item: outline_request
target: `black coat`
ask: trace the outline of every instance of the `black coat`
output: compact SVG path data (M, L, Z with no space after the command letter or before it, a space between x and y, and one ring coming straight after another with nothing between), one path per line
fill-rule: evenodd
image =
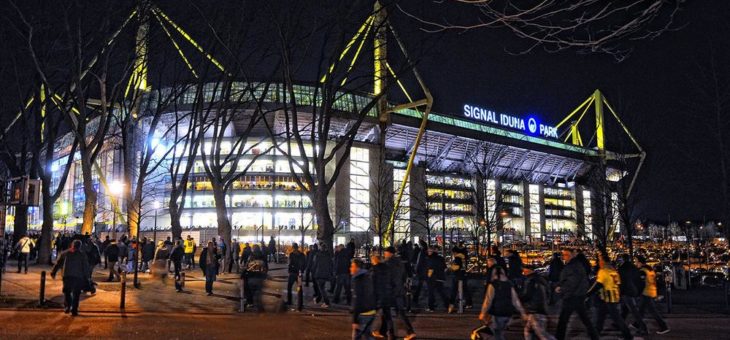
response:
M155 245L151 242L148 242L144 243L141 250L142 252L142 261L149 261L153 260L155 251Z
M51 272L51 276L54 276L59 269L63 268L63 278L72 278L70 277L87 280L89 276L91 268L89 265L86 254L82 251L70 249L63 252L59 255L58 259Z
M170 260L176 263L177 263L181 262L184 256L184 250L182 246L175 246L172 250L169 256Z
M618 269L619 275L621 280L620 289L620 294L631 297L638 297L640 293L639 288L642 285L641 274L639 270L636 266L629 262L624 262Z
M393 283L390 268L385 263L381 263L371 268L371 274L374 286L374 291L376 302L379 307L389 307L393 305Z
M107 258L109 262L118 262L120 253L120 249L116 243L112 243L107 246L105 250L105 255Z
M589 287L587 273L582 262L576 257L567 263L561 272L560 279L558 284L561 289L561 294L564 298L575 297L582 297L586 295Z
M328 251L318 251L314 257L313 262L313 277L316 279L331 279L333 272L333 262L332 257Z
M419 250L418 252L414 253L412 262L415 269L415 274L417 278L422 279L427 279L428 265L428 256L426 250Z
M199 265L204 275L206 274L207 262L207 247L204 247L201 252L199 259ZM215 267L216 273L218 270L219 263L218 260L220 259L220 255L215 248L213 254L214 252L215 260L214 259L213 264Z
M522 276L522 269L523 265L520 256L516 254L513 254L508 257L509 265L508 272L508 276L510 279L514 279L521 278Z
M529 314L538 314L547 315L547 304L549 293L549 287L547 281L538 274L537 273L533 273L526 277L523 290L522 301L523 306Z
M372 279L367 271L361 270L352 277L352 309L351 309L353 317L352 322L357 324L360 313L369 312L376 309L375 299Z
M289 254L288 273L291 274L297 274L305 270L306 264L306 260L304 254L298 251L295 251Z
M405 265L399 256L394 256L385 262L390 272L392 284L392 292L394 297L401 297L405 295L405 288L406 276Z
M440 255L435 253L427 257L427 270L431 272L431 275L429 279L437 281L445 281L445 272L446 268L445 259Z
M335 254L335 275L349 275L350 260L351 258L348 249L344 249L339 251Z
M550 282L559 282L560 278L560 275L564 267L563 261L558 258L554 258L550 261L549 265L548 278Z

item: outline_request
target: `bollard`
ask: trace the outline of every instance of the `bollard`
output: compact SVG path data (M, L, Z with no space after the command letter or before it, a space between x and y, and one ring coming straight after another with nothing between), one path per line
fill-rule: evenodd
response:
M239 296L240 302L240 307L239 311L241 312L245 312L245 279L242 277L241 276L240 283L240 298Z
M180 275L180 284L181 290L184 290L185 284L185 272L181 272Z
M412 292L412 278L408 277L405 284L406 296L405 306L407 311L410 312L412 308L413 293Z
M302 274L303 273L299 272L297 280L297 311L301 312L303 310L304 298L303 288L302 281Z
M44 306L45 304L45 293L46 275L46 271L42 271L41 273L40 280L39 301L39 306Z
M671 314L672 312L672 297L671 286L671 282L667 282L666 285L666 298L667 310L667 314Z
M125 309L126 287L126 271L123 271L121 277L121 285L120 304L120 309Z
M464 310L464 299L463 292L464 294L463 287L464 280L458 280L458 301L459 299L458 306L458 312L459 314L463 314Z

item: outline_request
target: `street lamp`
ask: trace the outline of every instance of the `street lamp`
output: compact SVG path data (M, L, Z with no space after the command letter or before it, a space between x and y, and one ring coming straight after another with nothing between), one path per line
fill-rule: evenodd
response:
M112 205L112 213L113 217L112 226L112 238L116 240L116 216L119 205L118 198L123 193L124 187L124 183L118 181L110 182L109 189L110 193L112 196L112 201L117 200L115 204Z
M161 203L158 201L154 201L153 203L154 213L154 217L153 236L153 243L157 246L156 237L157 221L158 211L161 207Z

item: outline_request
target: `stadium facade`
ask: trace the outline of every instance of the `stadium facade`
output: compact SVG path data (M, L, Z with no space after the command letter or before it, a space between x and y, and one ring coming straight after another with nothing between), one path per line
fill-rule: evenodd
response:
M590 237L597 203L596 194L583 180L600 159L598 150L560 142L556 127L540 121L539 117L500 113L466 104L461 113L453 115L430 113L424 136L416 150L412 149L424 113L414 109L400 110L391 114L384 145L380 145L377 107L371 110L359 130L356 141L329 197L331 215L336 224L338 241L356 235L378 242L378 226L391 215L393 205L404 177L407 160L412 152L417 153L394 223L396 238L464 238L477 227L490 227L495 241L549 241L559 238ZM233 183L226 197L234 237L251 241L272 235L284 241L299 240L302 226L307 230L307 237L313 237L316 221L310 200L294 180L287 158L270 146L276 141L263 128L254 128L248 143L256 143L238 164L242 171L255 156L246 173ZM56 230L78 230L84 206L84 194L78 157L69 158L68 149L73 137L69 133L61 144L51 168L55 182L67 161L74 162L65 188L56 208ZM188 192L181 221L184 229L215 229L216 213L211 184L206 177L199 155L194 161ZM95 176L99 197L96 231L107 231L114 222L123 230L124 217L113 213L111 186L122 181L122 152L112 143L100 154L97 169L109 185L102 185L99 175ZM163 165L150 178L143 210L142 231L156 228L162 232L169 228L170 222L166 207L171 180ZM344 113L356 111L371 100L367 95L341 94L335 103L336 109ZM138 135L139 140L163 144L171 142L159 137L170 126L163 123L152 135ZM177 113L194 103L196 87L191 87L190 95L182 94L175 106ZM273 107L281 102L283 87L275 84L265 100ZM311 98L314 87L297 86L298 103ZM277 131L287 129L279 111L273 115L273 126ZM31 229L40 228L39 208L31 208ZM213 101L216 85L212 83L202 86L204 96ZM352 119L344 115L337 122L344 131ZM222 156L230 152L231 143L222 142L220 146ZM225 134L234 140L239 130L233 125ZM210 152L213 144L207 138L201 146ZM162 115L172 116L174 111Z

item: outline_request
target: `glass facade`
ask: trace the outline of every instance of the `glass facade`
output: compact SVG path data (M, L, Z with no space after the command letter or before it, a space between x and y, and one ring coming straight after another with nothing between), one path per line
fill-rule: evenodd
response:
M361 148L353 147L350 153L350 231L354 231L363 232L368 230L370 226L370 185L369 150L365 148Z

